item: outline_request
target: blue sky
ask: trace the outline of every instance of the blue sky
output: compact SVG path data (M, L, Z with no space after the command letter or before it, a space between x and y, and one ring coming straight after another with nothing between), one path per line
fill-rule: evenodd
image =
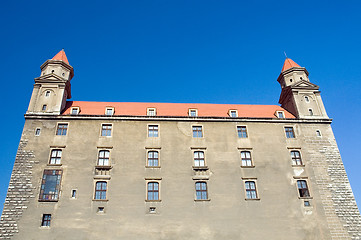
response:
M3 128L0 149L0 203L4 202L15 156L24 122L23 115L27 108L35 78L40 74L40 65L64 47L70 63L75 68L75 76L72 81L73 100L90 101L222 103L243 104L278 104L280 89L277 79L284 61L284 52L301 66L306 67L310 74L310 80L321 87L323 101L329 116L334 119L332 125L357 203L361 204L361 155L358 151L361 145L360 131L361 103L360 91L361 87L361 24L361 1L255 1L165 0L141 1L62 1L4 1L0 10L1 50L2 55L0 59L3 103L0 121Z

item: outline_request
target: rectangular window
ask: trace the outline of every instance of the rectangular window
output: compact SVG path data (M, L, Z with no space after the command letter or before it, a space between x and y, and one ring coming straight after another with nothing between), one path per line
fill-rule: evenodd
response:
M102 124L101 136L111 136L112 125L110 124Z
M207 183L205 182L197 182L195 183L196 193L196 200L206 200L208 199L207 188Z
M100 166L109 166L109 158L110 154L109 150L100 150L98 156L98 161L97 165Z
M229 110L229 116L232 117L238 117L238 113L237 110Z
M102 181L98 181L97 183L96 181L95 192L94 199L97 200L106 200L107 183L108 182Z
M42 221L41 226L44 227L50 227L51 219L51 214L43 214L42 219Z
M299 151L291 151L291 157L293 166L294 165L303 165L300 153Z
M156 108L147 108L147 116L156 116Z
M57 129L56 135L61 135L63 136L67 134L68 126L68 124L66 123L59 123Z
M149 125L148 128L148 137L158 137L158 125Z
M195 151L194 154L194 166L198 167L205 166L205 162L204 153L203 151Z
M189 109L188 115L191 117L195 117L198 116L198 112L197 109Z
M148 159L147 163L149 167L155 167L159 166L159 152L157 151L149 151L148 154Z
M255 181L245 181L246 197L248 199L257 199L257 196L256 185Z
M35 132L35 136L40 136L40 133L41 129L40 128L36 128Z
M193 137L196 138L202 138L203 136L202 130L202 126L194 126L192 127L193 131Z
M285 116L284 117L284 112L282 111L277 111L277 117L280 118L284 118Z
M43 105L42 107L42 111L45 111L47 107L47 105Z
M251 153L250 151L241 151L241 166L253 166L252 162Z
M297 180L297 184L299 195L299 197L310 197L310 196L306 180Z
M158 201L159 199L159 183L157 182L148 182L147 187L147 200L152 201Z
M311 116L313 116L313 110L312 109L308 109L310 117Z
M114 108L106 108L105 114L109 116L113 115L114 113Z
M49 164L61 164L61 162L62 150L58 149L53 149L51 152L51 154Z
M41 186L39 200L44 201L57 201L59 197L61 179L62 175L62 170L44 170Z
M71 110L71 114L74 115L75 115L79 114L79 108L77 107L73 107Z
M237 131L239 139L240 138L246 138L248 137L247 133L247 129L246 126L237 126Z
M288 138L295 138L295 136L294 132L293 127L285 127L285 131L287 139Z

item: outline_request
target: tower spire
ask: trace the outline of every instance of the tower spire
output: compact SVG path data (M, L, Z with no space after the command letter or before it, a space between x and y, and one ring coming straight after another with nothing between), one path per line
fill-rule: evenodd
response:
M64 62L69 65L70 65L66 56L64 49L63 49L57 53L52 59L53 60L59 60Z

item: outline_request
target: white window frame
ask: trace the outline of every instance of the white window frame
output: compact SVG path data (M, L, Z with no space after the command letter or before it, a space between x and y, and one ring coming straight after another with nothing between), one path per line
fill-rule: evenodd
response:
M115 111L114 112L114 107L106 107L105 110L105 115L108 116L113 116ZM108 114L108 110L112 111L111 112L111 114Z
M193 117L198 117L198 109L193 108L189 108L191 109L188 109L188 116ZM190 115L192 114L190 113L195 112L195 116Z
M72 107L71 110L70 114L73 115L78 115L80 112L80 107ZM75 113L73 113L73 109L74 110L78 111Z
M232 109L230 109L228 113L229 117L238 117L238 110ZM235 116L232 116L232 112L236 113L235 114Z
M285 114L284 111L276 111L276 117L279 118L285 118ZM282 117L279 116L279 114L282 114Z
M100 137L105 137L109 138L113 136L113 130L114 132L113 124L111 123L101 123L100 133ZM104 136L102 135L103 125L111 125L111 132L110 136Z
M147 124L147 137L150 138L159 138L160 136L160 128L159 124ZM157 126L158 128L158 136L154 137L155 136L150 137L152 136L149 136L149 127L151 126Z
M156 108L152 108L154 107L150 108L147 108L147 116L156 116L157 115L157 111Z

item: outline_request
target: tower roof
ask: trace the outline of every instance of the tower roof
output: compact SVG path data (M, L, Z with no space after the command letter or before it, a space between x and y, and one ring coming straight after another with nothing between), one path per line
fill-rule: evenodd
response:
M291 59L290 58L286 58L286 59L283 66L282 71L282 72L287 70L293 67L301 67Z
M52 59L53 60L59 60L64 62L69 65L70 65L66 56L64 49L63 49L55 55Z

